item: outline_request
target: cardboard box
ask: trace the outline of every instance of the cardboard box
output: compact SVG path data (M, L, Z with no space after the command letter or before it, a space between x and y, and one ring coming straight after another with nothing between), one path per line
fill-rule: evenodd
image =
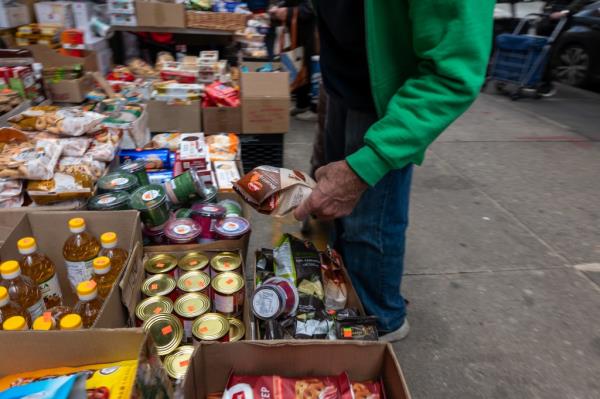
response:
M28 6L23 4L7 5L3 1L0 5L0 28L11 28L23 25L29 24L31 21L31 16Z
M172 0L165 0L161 1L155 0L135 0L135 5L137 20L139 26L164 27L186 28L185 13L185 7L183 3L177 3Z
M75 27L72 4L70 2L58 1L44 1L34 4L37 22L41 24L55 24L63 26L66 29Z
M124 14L110 14L110 24L116 26L137 26L138 24L136 15Z
M63 55L45 45L37 45L32 45L24 47L31 52L35 61L44 65L44 67L62 67L82 64L84 71L89 72L98 71L96 56L95 52L85 51L85 57L76 57Z
M135 4L134 0L109 0L107 10L108 14L127 14L134 15L136 10L135 8Z
M89 1L78 1L76 2L71 2L72 6L74 25L74 27L83 31L84 31L85 42L87 43L90 39L94 38L93 31L92 33L90 22L94 14L94 3Z
M226 132L229 133L242 133L242 112L241 107L203 107L202 111L203 115L203 129L205 134L210 134Z
M0 362L0 377L4 377L12 374L43 369L61 367L74 367L97 364L108 363L137 359L139 363L132 397L139 398L154 398L173 397L173 388L164 370L161 366L160 360L150 339L139 329L119 329L113 330L99 329L95 330L27 332L16 332L9 334L3 334L0 344L0 353L11 360Z
M138 270L143 250L141 236L139 215L137 211L73 212L48 211L25 213L0 248L0 258L4 260L21 258L17 250L17 240L27 236L32 236L36 238L39 250L47 255L55 264L59 281L63 295L63 300L66 305L73 306L77 301L77 296L70 286L62 252L63 244L71 234L67 226L68 220L74 217L85 217L87 231L98 238L103 232L112 231L117 233L119 240L119 246L125 249L130 253L130 257L119 279L105 300L104 306L94 325L95 328L114 328L127 326L129 313L124 307L129 308L136 305L132 297L132 286L136 286L143 278L144 273L143 268Z
M347 372L352 381L383 380L387 399L407 399L411 398L403 373L391 345L385 343L317 341L280 341L272 343L260 342L240 342L223 345L213 344L200 344L192 357L183 385L184 398L206 398L209 393L223 392L231 372L241 375L278 375L290 377L332 376ZM267 392L264 397L269 397Z
M289 82L289 74L285 72L264 73L258 72L241 73L242 117L242 131L247 134L268 133L286 133L289 129L289 109L290 105Z
M86 75L79 79L63 80L55 83L51 82L47 84L48 91L51 99L54 102L61 103L82 103L86 98L86 94L93 89L94 85L93 80L90 76Z
M199 100L193 101L186 105L153 100L149 100L148 105L149 120L148 125L151 132L166 132L170 131L187 132L198 132L202 131L201 126L201 103Z

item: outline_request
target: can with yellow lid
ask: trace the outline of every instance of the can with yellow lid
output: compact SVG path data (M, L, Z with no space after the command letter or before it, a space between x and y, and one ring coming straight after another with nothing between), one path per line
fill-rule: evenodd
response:
M175 273L177 265L177 258L172 255L166 254L159 254L147 259L144 263L144 267L146 271L147 275L162 274L168 274L172 276L172 277L176 277Z
M214 256L211 260L211 277L214 277L216 274L226 272L235 272L242 275L241 263L242 265L242 260L240 255L236 253L232 252L223 252Z
M152 336L156 346L158 355L162 356L167 355L174 351L181 343L183 336L183 327L179 319L175 315L162 313L151 316L145 321L142 327L145 332Z
M143 294L148 297L157 296L165 296L170 298L174 301L177 297L177 293L175 289L177 284L175 280L172 276L165 274L156 274L148 278L142 283L142 287L141 289Z
M217 313L206 313L196 319L192 326L192 333L196 342L205 341L229 342L229 335L230 325L228 320L224 315Z
M194 351L194 347L190 345L184 345L175 349L175 351L168 355L164 358L163 363L165 369L167 373L171 378L176 380L183 379L187 371L190 361L192 355Z
M214 311L229 316L239 316L242 312L244 301L244 280L242 276L233 272L225 272L215 276L211 282L213 306Z
M198 252L193 252L187 254L180 259L178 263L179 273L180 275L187 272L192 271L199 271L208 272L209 259L205 254Z
M209 297L200 293L188 293L178 298L174 305L174 311L181 321L184 329L184 337L183 341L188 343L192 341L192 324L196 318L209 311L211 306Z
M210 279L209 275L203 272L199 271L191 271L184 274L178 279L177 284L178 289L181 295L182 294L193 292L198 292L203 293L208 295L208 289L210 285Z
M141 327L146 320L150 317L156 314L166 313L167 314L172 313L173 309L173 304L172 300L166 297L162 296L153 296L145 299L140 302L136 307L135 313L136 315L136 326Z

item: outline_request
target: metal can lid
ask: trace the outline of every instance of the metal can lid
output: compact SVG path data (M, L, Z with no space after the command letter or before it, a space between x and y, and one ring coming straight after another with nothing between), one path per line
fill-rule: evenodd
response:
M233 294L243 289L244 285L244 280L242 276L236 273L230 272L225 272L219 274L214 277L211 283L211 287L218 293L228 295Z
M177 282L177 287L181 290L185 292L197 292L203 290L210 285L210 276L206 273L199 271L192 271L182 274Z
M206 217L215 218L221 218L226 214L226 209L222 206L216 204L206 203L195 203L191 208L194 214Z
M241 265L242 260L240 255L236 253L232 252L223 252L218 254L211 259L211 265L214 270L218 272L225 272L237 270Z
M248 220L242 217L236 216L226 217L218 221L215 225L215 231L220 235L226 237L234 237L241 236L245 234L250 231L250 224Z
M139 184L137 177L133 174L121 171L117 171L108 174L100 178L97 183L99 188L104 191L126 191L131 189Z
M163 363L167 373L171 378L176 379L182 379L185 375L187 371L191 357L194 351L194 347L190 345L184 345L175 349L172 353L168 355L164 358Z
M160 254L152 257L147 260L144 264L145 271L152 274L166 273L174 269L177 265L177 258L171 255L167 254Z
M234 317L227 317L230 324L229 335L229 342L235 342L240 340L244 338L246 329L242 321Z
M135 310L136 316L139 320L144 321L153 315L163 313L170 314L173 310L173 303L170 299L163 296L153 296L147 298L143 300L137 305Z
M161 185L155 184L150 184L138 188L131 194L130 205L133 209L142 211L151 210L163 205L166 201L166 194L164 189Z
M199 293L189 293L181 296L175 301L174 308L175 312L179 315L186 318L194 318L199 316L205 313L209 310L211 305L210 300L205 294Z
M164 296L170 294L174 290L176 286L176 280L169 275L165 274L155 274L144 281L142 285L142 293L147 296Z
M167 223L164 229L164 233L169 239L175 243L186 243L192 241L196 238L201 234L201 228L199 224L190 218L181 218L179 219L174 219L168 222Z
M199 203L206 204L216 202L216 198L217 196L218 190L216 186L205 186L204 193L204 197L200 200L196 202Z
M260 319L265 320L275 319L283 313L285 309L285 293L283 293L281 288L275 285L262 285L255 290L252 296L251 306L253 314Z
M157 349L157 354L161 356L166 355L174 351L181 343L184 333L183 327L179 319L174 314L157 314L148 318L144 323L142 327L145 332L152 336Z
M189 253L180 259L178 263L179 268L186 271L202 270L208 265L209 261L208 257L202 253L196 252L194 253Z
M93 210L104 210L117 208L128 204L130 197L129 193L125 191L115 191L117 192L112 192L98 195L91 198L88 202L88 209Z
M139 158L141 159L133 160L128 160L123 164L119 167L119 170L122 170L129 173L135 173L146 169L146 160Z
M192 326L192 332L195 337L200 340L213 341L218 340L228 334L230 327L229 322L225 316L218 313L206 313L195 320Z

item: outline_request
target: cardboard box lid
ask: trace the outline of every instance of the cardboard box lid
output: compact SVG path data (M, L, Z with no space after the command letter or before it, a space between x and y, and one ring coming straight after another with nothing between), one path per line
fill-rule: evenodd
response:
M24 47L31 51L36 62L40 62L46 67L62 67L82 64L85 71L96 71L97 67L96 54L93 52L86 52L86 57L75 57L63 55L45 45L36 44Z
M289 74L286 72L275 72L271 73L255 72L241 73L241 94L243 98L290 98L289 85Z

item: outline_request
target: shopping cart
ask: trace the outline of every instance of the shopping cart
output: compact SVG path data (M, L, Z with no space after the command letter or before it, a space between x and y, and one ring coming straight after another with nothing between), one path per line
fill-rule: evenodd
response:
M518 24L513 33L499 34L496 39L496 49L492 59L489 75L487 81L494 80L499 92L509 94L513 100L520 98L526 90L533 91L536 98L543 97L540 88L551 51L551 47L562 31L567 21L566 16L560 19L550 36L542 36L522 34L526 27L535 26L535 21L548 16L544 14L531 13L524 17ZM509 86L515 87L512 91L507 90Z

